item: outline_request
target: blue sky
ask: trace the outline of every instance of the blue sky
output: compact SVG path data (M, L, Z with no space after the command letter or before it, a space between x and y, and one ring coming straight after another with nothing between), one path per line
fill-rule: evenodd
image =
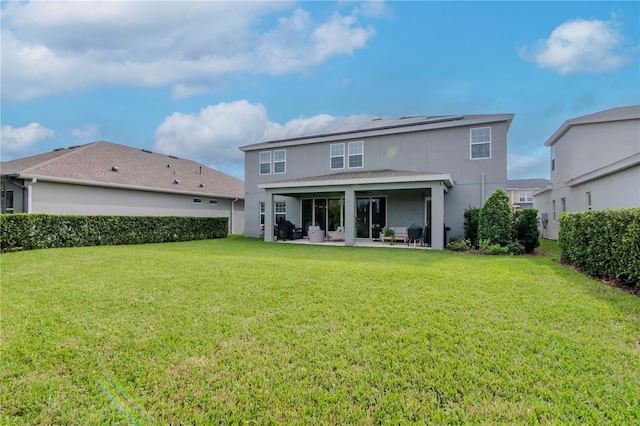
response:
M515 113L508 140L508 174L511 179L549 176L547 139L567 119L614 107L640 104L640 2L201 2L23 2L3 1L2 6L2 70L1 153L2 161L102 139L195 160L243 179L243 156L237 147L262 140L296 135L375 117L489 113Z

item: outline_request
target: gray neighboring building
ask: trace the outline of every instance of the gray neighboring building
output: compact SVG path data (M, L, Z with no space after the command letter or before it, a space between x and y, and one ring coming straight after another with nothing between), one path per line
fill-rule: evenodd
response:
M470 206L482 206L487 195L499 187L505 188L507 180L507 134L514 114L493 114L487 115L429 116L404 117L397 119L375 119L367 123L333 130L329 132L288 139L268 141L240 147L245 154L245 236L259 237L263 229L270 229L283 217L305 230L311 225L320 226L326 233L344 227L345 245L355 245L357 241L378 239L380 227L389 226L408 226L414 223L430 225L432 248L442 249L446 239L445 226L450 228L449 237L463 237L463 211ZM264 232L264 241L273 241L272 232Z
M611 109L567 120L545 143L551 150L551 184L545 188L534 193L534 207L539 210L543 227L541 236L557 240L560 214L566 212L636 207L640 206L640 105Z
M240 180L190 160L102 141L91 143L0 163L2 190L1 205L2 213L33 213L102 215L230 217L229 233L243 233L244 221L244 183Z
M533 193L537 190L547 187L550 183L549 179L535 178L533 179L520 179L508 180L506 190L510 197L510 201L513 208L518 209L524 209L533 208Z

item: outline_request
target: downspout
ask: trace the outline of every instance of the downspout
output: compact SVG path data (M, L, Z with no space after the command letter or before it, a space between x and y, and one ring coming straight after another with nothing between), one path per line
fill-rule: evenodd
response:
M231 225L230 233L233 234L234 234L235 222L234 216L235 212L235 204L239 199L237 198L233 200L231 206L231 215L230 219Z
M481 206L483 206L485 202L486 198L486 177L484 172L482 173L481 174Z
M32 213L32 186L37 183L37 178L34 177L30 182L26 184L26 190L27 194L26 201L27 206L26 207L26 213Z

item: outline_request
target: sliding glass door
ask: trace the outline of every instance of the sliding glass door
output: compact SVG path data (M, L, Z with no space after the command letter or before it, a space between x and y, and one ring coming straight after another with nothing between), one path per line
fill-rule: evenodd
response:
M356 238L362 238L375 239L379 238L380 229L386 225L386 197L358 197L356 200Z
M304 235L307 235L308 227L312 225L318 226L325 231L336 231L338 227L344 227L344 199L339 199L316 198L312 199L302 199L302 222L304 230Z

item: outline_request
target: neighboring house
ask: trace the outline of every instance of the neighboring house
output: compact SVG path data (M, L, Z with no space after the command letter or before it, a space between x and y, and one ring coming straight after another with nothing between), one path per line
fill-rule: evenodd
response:
M238 179L192 161L176 157L102 141L82 145L0 163L0 171L2 187L2 213L34 213L103 215L229 217L229 233L242 233L244 224L244 183Z
M534 193L534 207L540 211L543 226L542 233L544 238L557 239L560 213L573 212L611 208L626 208L640 206L640 105L616 108L567 120L562 125L545 144L551 151L551 185Z
M381 227L408 226L414 223L430 225L432 248L443 249L446 237L445 226L450 228L449 236L463 237L463 211L470 206L481 206L488 195L497 188L507 186L507 134L514 114L494 114L496 115L422 116L393 119L376 119L364 124L301 137L264 142L240 147L245 154L245 236L259 237L262 228L269 230L283 217L306 231L309 225L319 226L326 234L343 226L345 245L355 245L356 241L378 239ZM273 232L264 232L265 241L273 241Z
M514 180L508 180L506 189L510 197L511 206L515 209L524 209L533 208L533 194L536 190L547 187L550 183L550 180L546 179L518 179Z

